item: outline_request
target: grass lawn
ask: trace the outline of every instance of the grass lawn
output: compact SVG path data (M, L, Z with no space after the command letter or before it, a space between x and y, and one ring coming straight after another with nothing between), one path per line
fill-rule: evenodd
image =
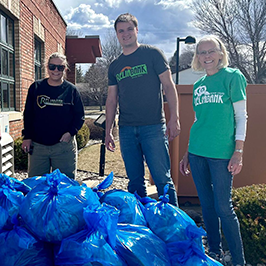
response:
M79 170L83 170L91 172L99 173L100 151L101 142L100 144L96 144L89 146L85 148L79 153L78 158L78 168ZM105 156L105 172L104 172L107 176L112 170L115 176L120 176L127 177L126 173L123 160L121 156L120 149L119 141L116 141L116 150L115 152L111 152L107 150L106 149ZM149 176L149 172L147 166L145 166L145 177L148 178Z
M100 144L96 144L89 146L85 148L79 153L78 158L78 169L82 170L86 170L86 171L99 173L100 154L100 150L101 142ZM115 176L126 176L126 173L123 161L121 155L120 150L119 143L117 140L116 145L116 150L115 152L111 152L106 150L105 155L105 174L109 174L112 170Z

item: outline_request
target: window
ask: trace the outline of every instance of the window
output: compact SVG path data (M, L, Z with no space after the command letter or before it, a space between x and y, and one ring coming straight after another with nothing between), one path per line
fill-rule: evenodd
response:
M15 110L15 83L14 72L15 74L14 65L14 22L7 16L3 13L0 13L0 106L2 111L6 111Z
M35 66L35 80L41 79L42 77L42 67L41 63L42 59L41 61L42 55L42 44L39 40L35 39L35 52L34 56Z

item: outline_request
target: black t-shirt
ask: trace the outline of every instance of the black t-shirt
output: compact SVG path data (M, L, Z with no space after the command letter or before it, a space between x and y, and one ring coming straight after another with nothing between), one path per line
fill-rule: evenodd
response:
M166 58L160 50L154 47L147 45L140 45L138 49L133 53L129 55L121 54L117 59L113 61L109 68L108 77L108 86L116 85L118 86L119 106L119 125L137 126L157 124L165 122L163 107L162 90L159 75L169 69Z

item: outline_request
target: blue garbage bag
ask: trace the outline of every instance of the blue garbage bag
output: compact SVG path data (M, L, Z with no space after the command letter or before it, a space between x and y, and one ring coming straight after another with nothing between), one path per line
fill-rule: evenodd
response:
M120 211L116 208L105 203L103 203L100 207L94 208L90 207L92 206L85 207L83 215L86 222L86 226L90 231L94 232L98 231L104 236L106 240L112 248L115 248L116 244L116 235L117 225L119 218Z
M77 181L70 178L65 175L66 174L61 173L59 169L57 169L52 172L52 173L41 176L36 176L27 178L21 181L23 182L23 183L32 189L32 188L41 183L46 182L47 178L48 178L51 176L58 176L59 179L60 177L60 181L63 185L63 183L67 184L71 184L75 186L79 186L80 185Z
M169 199L167 194L168 188L167 184L164 189L164 194L159 199L159 203L152 200L147 197L139 200L144 204L145 208L143 212L148 224L148 227L159 237L166 243L168 252L172 266L209 266L220 265L206 255L202 242L202 236L206 235L204 228L199 228L191 218L183 211L177 207L168 203Z
M0 230L0 262L1 266L53 266L53 255L52 248L46 243L42 242L34 237L27 229L22 226L20 226L18 221L16 221L11 230ZM14 222L15 218L11 220Z
M14 186L14 182L13 182L8 179L7 179L5 183L3 183L0 187L0 229L8 229L9 227L13 228L13 224L11 222L11 217L15 215L17 216L19 213L19 209L22 203L25 198L23 192L15 190Z
M190 239L183 241L168 243L167 246L168 253L170 257L171 263L172 266L222 266L222 264L217 261L214 260L208 256L203 252L202 253L202 249L197 246L193 240L193 236Z
M171 265L169 257L167 251L166 244L158 237L148 228L144 226L139 225L123 224L118 224L117 231L116 251L126 262L130 266L167 266Z
M142 225L146 226L146 221L141 209L141 205L139 201L134 194L131 193L123 190L115 189L114 190L110 190L105 193L100 199L100 202L103 203L103 202L112 206L116 207L120 212L118 223L124 223Z
M105 194L99 190L103 190L106 189L112 185L113 181L113 172L111 172L102 182L95 187L91 189L98 195L98 197L100 198Z
M28 193L31 189L31 188L22 181L20 181L14 178L10 177L5 174L1 173L3 174L0 174L0 186L5 185L6 185L11 188L17 191L19 191L23 193L24 195Z
M19 212L27 228L41 240L49 242L57 242L62 241L62 239L71 235L83 229L85 225L85 221L83 217L83 208L89 205L95 205L99 207L100 203L94 192L90 188L83 186L75 186L70 183L65 181L65 178L61 178L61 175L56 174L47 175L46 181L41 183L33 188L26 196L22 204L21 204Z
M83 266L87 265L110 266L126 266L125 262L118 256L112 247L115 247L117 222L119 213L119 211L114 207L104 204L96 208L88 206L84 209L84 218L87 225L85 229L67 238L63 239L59 251L55 252L55 265L59 266L68 265Z
M31 188L32 188L41 183L41 182L45 182L46 180L46 176L44 175L42 176L36 176L27 178L22 180L22 182L29 186Z
M166 243L182 241L189 239L189 237L187 234L187 227L194 228L194 230L199 232L198 237L194 238L195 243L204 251L202 243L202 235L206 235L206 232L202 228L198 228L196 224L193 219L188 216L184 211L177 207L169 203L169 197L167 194L169 186L167 184L164 189L164 194L160 197L158 202L148 198L148 197L139 200L144 204L144 210L143 212L149 228L159 237Z
M9 216L8 211L2 207L0 205L0 230L4 228L8 220Z

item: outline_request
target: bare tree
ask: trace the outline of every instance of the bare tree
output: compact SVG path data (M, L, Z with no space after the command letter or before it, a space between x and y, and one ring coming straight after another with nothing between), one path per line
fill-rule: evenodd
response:
M179 57L179 70L182 70L190 67L191 65L192 59L194 54L195 46L196 45L187 45L182 52ZM176 50L174 54L171 58L169 62L169 64L172 74L176 73Z
M83 32L81 30L77 30L69 29L67 26L66 32L66 36L75 36L79 37L83 35Z
M104 39L105 41L102 47L103 58L106 62L107 67L109 67L109 66L113 60L119 56L122 52L122 48L117 39L116 34L114 28L113 30L109 29L106 34Z
M78 65L76 65L76 83L83 83L84 81L83 72L80 64Z
M82 97L87 97L92 101L99 105L101 112L103 109L103 105L106 99L107 93L107 69L105 65L102 60L98 60L98 62L94 64L90 67L86 73L84 78L85 82L82 87L81 92Z
M249 83L255 83L257 84L266 82L266 63L265 59L266 53L266 0L193 0L191 7L195 13L195 26L197 27L207 34L213 34L219 36L225 43L228 50L230 61L230 66L239 68L243 73Z
M84 78L85 82L82 86L83 87L81 90L82 97L86 97L95 102L100 106L101 111L104 104L107 96L108 86L108 69L112 61L122 53L122 49L118 41L114 30L109 30L106 35L104 40L104 44L102 45L102 49L103 57L98 59L96 63L91 66L85 74Z

